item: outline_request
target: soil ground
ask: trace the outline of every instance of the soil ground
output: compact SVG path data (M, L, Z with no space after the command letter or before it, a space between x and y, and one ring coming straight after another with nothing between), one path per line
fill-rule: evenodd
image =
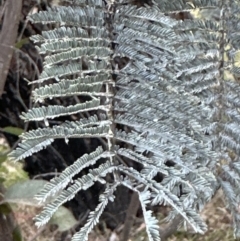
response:
M223 197L221 192L218 192L214 198L206 207L203 211L201 215L208 225L209 229L205 235L194 234L190 232L192 231L187 232L183 230L180 230L169 238L168 241L231 241L235 240L233 234L233 230L231 226L231 217L224 206L224 202ZM20 226L22 231L22 235L25 241L70 241L71 234L75 232L73 229L67 233L63 234L59 233L56 227L48 225L46 227L39 229L36 228L32 219L39 211L39 209L25 206L21 206L16 209L15 215ZM116 232L112 232L106 228L100 231L96 228L89 236L89 241L119 241L119 234L116 229ZM132 231L132 234L129 240L134 241L147 241L148 239L146 235L144 222L139 225L135 225Z

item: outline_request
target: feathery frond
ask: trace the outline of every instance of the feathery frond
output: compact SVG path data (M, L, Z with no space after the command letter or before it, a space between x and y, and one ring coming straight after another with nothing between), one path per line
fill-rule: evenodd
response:
M74 241L87 239L89 233L97 223L116 187L120 184L138 193L150 240L159 240L157 221L147 209L148 205L168 205L172 207L168 220L179 214L198 232L202 233L206 231L206 225L198 214L220 186L224 191L228 205L233 215L235 235L240 236L239 196L240 176L240 137L240 95L239 77L240 73L240 45L239 36L240 2L233 0L195 0L191 1L179 0L153 0L150 6L136 7L129 1L75 0L75 6L71 0L65 0L70 6L50 8L46 11L29 16L33 22L45 24L54 24L55 28L32 37L33 42L41 44L38 48L40 53L45 54L44 69L38 80L31 83L41 85L33 91L33 100L40 103L45 102L43 106L35 107L20 116L25 121L44 121L46 127L26 132L21 136L22 142L17 149L10 154L10 158L20 160L48 146L57 138L64 138L66 142L70 138L100 138L103 144L91 153L80 157L58 177L51 180L39 194L37 198L42 202L55 197L35 220L38 226L45 224L61 204L73 198L78 191L86 190L98 181L107 186L106 190L100 197L100 204L91 213L85 226L73 237ZM67 106L59 105L49 105L48 99L64 98L79 97L81 101ZM72 121L67 121L60 125L49 126L48 119L74 115L79 119ZM72 179L84 169L96 164L101 159L103 164L87 171L86 175L70 183ZM174 19L171 15L182 11L190 13L192 18L183 21ZM162 177L160 183L154 179L159 173ZM108 173L111 177L111 184L104 178ZM120 164L121 157L124 161L124 166ZM173 166L167 166L170 160ZM138 167L134 170L132 163Z

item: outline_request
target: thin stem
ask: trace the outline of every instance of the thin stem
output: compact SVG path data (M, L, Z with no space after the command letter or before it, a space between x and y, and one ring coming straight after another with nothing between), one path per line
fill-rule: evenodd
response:
M179 225L182 221L183 219L181 215L177 215L172 221L172 222L167 225L167 227L164 227L164 229L160 227L160 233L161 241L165 241L166 240L173 234L177 231Z
M137 192L134 192L131 197L131 199L127 212L124 224L124 226L122 234L121 241L125 241L129 240L130 232L132 227L134 223L135 218L139 207L140 206L139 197Z

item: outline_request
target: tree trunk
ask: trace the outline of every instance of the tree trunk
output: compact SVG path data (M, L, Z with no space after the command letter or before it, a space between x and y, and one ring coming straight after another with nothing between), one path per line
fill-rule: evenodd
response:
M14 49L13 48L14 44L15 44L18 32L18 27L21 14L22 4L22 0L9 0L5 2L5 7L1 10L4 11L4 16L1 33L0 34L0 47L1 51L0 58L0 98L3 92L6 80L9 69L10 63Z

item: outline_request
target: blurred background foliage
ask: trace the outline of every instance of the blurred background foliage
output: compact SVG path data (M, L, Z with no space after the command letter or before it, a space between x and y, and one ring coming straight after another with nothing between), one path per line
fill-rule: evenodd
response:
M8 161L7 155L10 150L10 149L4 138L1 138L0 141L0 183L4 186L2 187L7 188L16 183L20 181L27 180L28 178L28 174L23 169L23 163L19 162L12 162ZM8 126L10 127L1 128L0 130L3 132L14 135L19 136L24 131L20 128L14 127Z

